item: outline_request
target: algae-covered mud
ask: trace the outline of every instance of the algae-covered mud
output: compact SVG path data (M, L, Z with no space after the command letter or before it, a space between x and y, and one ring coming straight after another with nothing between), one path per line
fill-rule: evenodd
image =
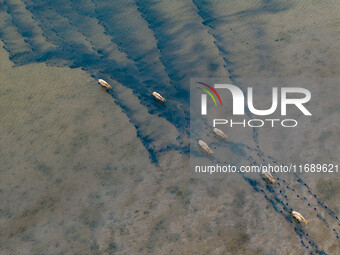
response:
M260 174L235 174L219 179L192 178L189 167L190 155L190 78L219 78L246 91L249 80L282 81L292 79L311 92L312 98L307 107L314 115L306 121L297 110L291 117L299 120L299 126L293 130L265 128L221 128L228 137L226 143L218 143L211 130L201 137L215 154L227 162L237 162L244 165L326 163L339 164L340 146L340 86L340 3L336 1L227 1L175 0L169 1L105 0L57 1L1 0L0 6L0 254L340 254L340 173L273 173L274 184ZM268 82L255 87L258 108L268 108L272 84ZM308 224L293 217L292 211L300 212ZM113 87L107 90L97 82L101 78ZM153 91L167 100L158 100Z

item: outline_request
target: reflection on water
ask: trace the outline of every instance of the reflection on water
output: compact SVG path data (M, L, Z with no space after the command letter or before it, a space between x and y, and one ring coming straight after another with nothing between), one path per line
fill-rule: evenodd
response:
M235 1L125 1L86 0L78 1L50 1L6 0L0 6L0 36L5 50L1 50L1 103L0 194L1 198L0 215L0 250L5 254L111 253L130 254L143 253L166 254L251 254L306 253L339 254L339 182L337 176L285 175L279 177L275 188L256 175L243 176L234 175L224 180L202 180L190 179L187 163L189 123L189 78L194 77L225 77L226 82L234 84L245 90L249 77L313 77L314 82L303 85L311 90L315 104L311 105L314 119L312 130L298 129L287 136L275 130L229 130L231 141L224 149L228 159L237 158L246 164L324 161L336 161L339 154L339 107L337 77L339 66L339 4L322 1ZM307 226L295 223L290 216L290 209L298 210L311 222ZM158 105L150 95L155 90L168 99L166 106ZM107 94L96 82L99 77L107 80L114 88ZM324 88L320 86L321 78L333 78Z

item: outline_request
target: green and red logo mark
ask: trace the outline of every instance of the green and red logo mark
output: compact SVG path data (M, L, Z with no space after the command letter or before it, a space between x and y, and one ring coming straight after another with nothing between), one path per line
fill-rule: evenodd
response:
M202 85L203 85L211 90L217 97L222 107L222 102L220 97L217 91L211 86L205 83L199 82L198 83ZM217 103L214 97L211 93L211 92L206 89L198 87L200 89L207 93L212 99L214 102L216 107Z
M211 97L216 107L217 105L217 103L212 93L208 90L204 88L198 87L196 87L202 90L207 93L201 95L201 113L202 115L206 115L207 113L207 95L208 94ZM217 97L222 107L222 102L220 96L216 90L211 86L207 84L202 82L197 82L200 84L211 90Z

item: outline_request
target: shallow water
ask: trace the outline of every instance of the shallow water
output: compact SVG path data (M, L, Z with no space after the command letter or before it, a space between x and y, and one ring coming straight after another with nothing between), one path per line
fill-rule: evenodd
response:
M250 78L276 78L293 77L312 92L311 109L314 121L307 122L312 128L301 128L286 133L280 129L230 130L231 142L222 148L228 160L236 160L245 164L274 163L338 162L339 149L339 90L340 44L339 4L335 1L188 1L107 1L103 0L52 1L7 0L0 3L0 37L3 47L0 52L0 118L0 163L0 254L283 254L340 254L339 237L340 232L339 175L280 175L276 187L269 186L257 175L234 175L222 180L191 179L188 168L189 136L189 79L193 77L224 77L226 81L245 89ZM307 225L298 224L290 218L289 209L301 211L311 223ZM168 99L166 106L158 105L150 95L155 89ZM108 94L95 82L99 77L106 80L114 87ZM259 93L267 93L266 86L259 87Z

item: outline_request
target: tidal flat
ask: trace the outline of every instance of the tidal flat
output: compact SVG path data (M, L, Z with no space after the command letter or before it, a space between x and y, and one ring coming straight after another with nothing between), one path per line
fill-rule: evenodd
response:
M308 106L314 117L306 120L298 111L291 113L301 126L293 130L275 129L232 129L224 131L230 137L226 146L215 145L211 148L221 157L244 164L277 163L339 163L340 121L339 80L340 58L340 4L336 1L186 1L182 0L164 1L109 1L87 0L79 1L5 0L0 9L0 254L262 254L339 254L340 213L339 174L274 174L278 184L270 185L257 174L242 175L234 174L222 179L191 179L189 167L189 79L193 77L218 77L245 90L249 80L255 77L269 82L257 85L255 97L270 94L271 82L291 78L312 92L312 100ZM291 209L301 212L308 221L308 225L299 224L289 215ZM167 99L166 105L160 105L150 96L155 90ZM100 77L113 86L108 92L96 82ZM258 108L270 106L269 97L256 104ZM212 136L207 136L203 140L212 142Z

